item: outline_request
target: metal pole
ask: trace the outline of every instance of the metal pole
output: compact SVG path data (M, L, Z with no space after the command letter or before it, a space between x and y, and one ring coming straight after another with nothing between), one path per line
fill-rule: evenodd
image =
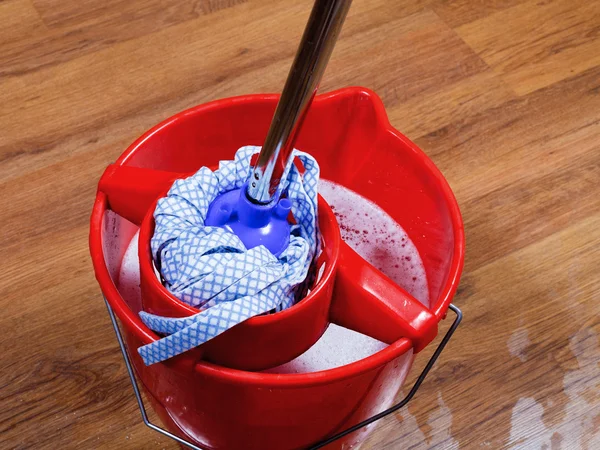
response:
M315 95L348 11L352 0L316 0L277 107L265 142L260 153L249 183L247 193L250 199L259 204L269 204L277 192L282 175L289 162L296 138Z

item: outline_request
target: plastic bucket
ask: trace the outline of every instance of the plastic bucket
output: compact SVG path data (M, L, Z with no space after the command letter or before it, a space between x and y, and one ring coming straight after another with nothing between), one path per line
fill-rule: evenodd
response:
M96 276L103 292L120 321L135 370L161 419L172 432L210 449L300 449L358 422L390 405L412 364L414 347L420 343L401 336L383 350L369 357L345 366L315 373L282 375L252 372L228 368L201 360L197 349L165 362L146 367L135 350L140 346L151 342L158 337L143 325L137 314L143 305L127 303L116 287L120 261L137 227L110 210L106 194L99 189L91 218L90 246ZM382 103L374 93L362 88L350 88L316 97L296 146L319 160L322 177L343 185L378 204L404 228L420 253L427 275L431 306L428 311L438 322L444 317L458 284L464 257L464 231L457 203L443 176L422 151L390 126ZM214 166L222 159L230 159L237 149L245 145L259 145L263 142L278 99L277 95L254 95L215 101L180 113L155 127L135 142L116 162L117 166L144 168L176 173L190 173L202 166ZM338 448L362 440L359 432L327 448ZM144 215L145 209L140 207L139 218ZM352 296L347 290L338 295ZM359 308L360 304L350 303L350 307ZM111 209L119 210L112 200Z

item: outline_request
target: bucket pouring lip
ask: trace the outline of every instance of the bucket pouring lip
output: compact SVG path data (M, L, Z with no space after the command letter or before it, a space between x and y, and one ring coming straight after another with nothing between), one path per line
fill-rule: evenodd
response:
M369 102L375 113L377 123L383 133L388 133L391 138L401 142L430 173L437 184L446 201L453 230L453 252L447 279L444 283L435 305L430 309L439 322L445 317L449 306L458 286L464 263L465 239L463 222L457 201L448 183L440 171L424 152L391 125L382 101L373 91L362 87L349 87L318 95L315 99L313 105L325 105L343 101L349 98L357 98L363 101ZM407 338L401 338L375 354L343 366L316 372L293 374L282 374L246 371L219 366L205 361L196 362L193 370L200 375L219 378L235 384L246 384L262 387L290 388L294 387L325 384L358 375L379 367L412 349L412 341ZM104 259L102 236L104 214L108 207L107 195L98 190L91 216L89 242L94 271L103 293L111 307L128 332L132 333L145 345L159 339L127 305L113 282ZM196 106L178 113L153 127L136 140L116 161L114 165L126 165L138 149L155 134L164 128L184 120L189 116L232 107L241 103L250 104L276 104L280 94L252 94L220 99ZM176 366L178 362L168 361L163 364L172 364Z

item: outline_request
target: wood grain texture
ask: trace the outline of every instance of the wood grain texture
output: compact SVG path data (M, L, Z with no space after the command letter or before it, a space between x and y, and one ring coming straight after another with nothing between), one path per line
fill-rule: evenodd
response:
M495 448L600 449L600 2L577 0L355 0L324 79L322 91L359 84L373 89L382 97L393 125L413 139L444 172L460 203L468 238L465 271L455 302L463 309L466 319L410 406L381 422L361 449L468 449ZM142 425L91 266L87 244L89 214L100 173L144 130L180 110L212 99L246 93L280 91L312 4L306 0L112 0L106 1L6 0L0 3L0 206L2 368L0 372L0 449L123 448L127 449L178 448ZM427 349L412 373L416 374L433 349Z
M524 94L577 74L600 63L600 42L597 37L600 32L600 3L595 1L587 2L574 2L570 0L531 0L525 3L503 10L457 28L457 33L495 70L520 94Z

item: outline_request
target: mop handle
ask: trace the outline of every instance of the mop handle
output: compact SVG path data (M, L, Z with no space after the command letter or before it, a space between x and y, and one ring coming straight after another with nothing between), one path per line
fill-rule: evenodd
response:
M315 95L352 0L316 0L313 8L273 118L267 136L248 184L248 197L254 202L260 204L269 204L276 195L282 177L291 157L295 141L304 119Z

